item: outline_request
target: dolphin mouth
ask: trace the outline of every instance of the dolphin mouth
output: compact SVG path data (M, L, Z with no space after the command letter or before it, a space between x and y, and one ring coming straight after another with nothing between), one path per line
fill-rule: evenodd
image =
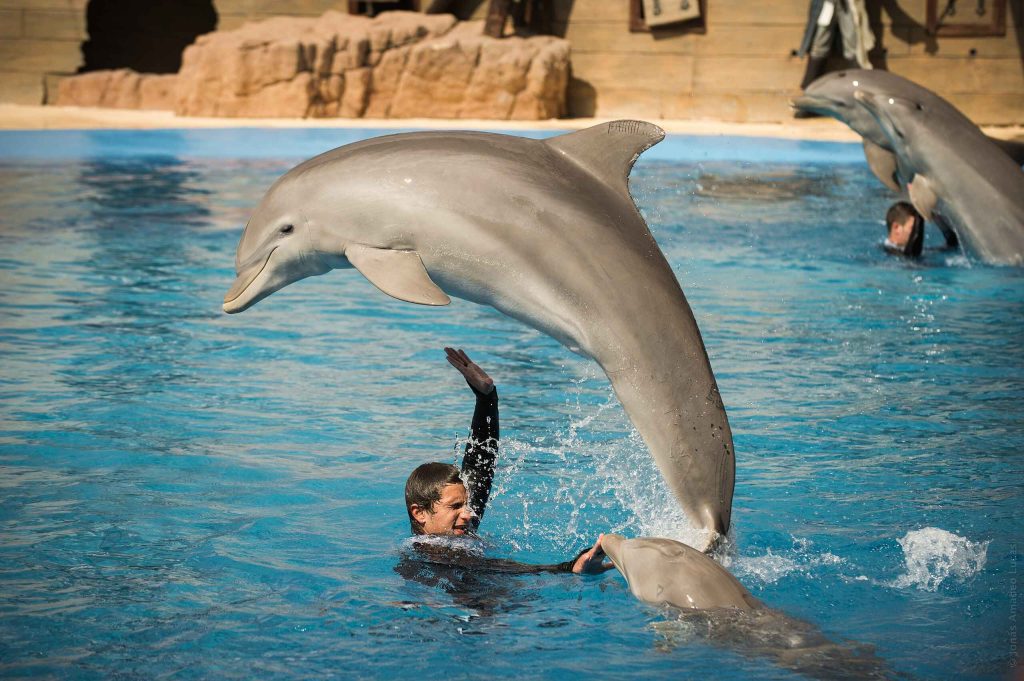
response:
M884 123L890 119L889 115L879 104L880 100L879 97L872 93L859 90L853 94L855 100L884 127Z
M863 90L859 90L854 93L854 97L857 101L867 105L872 105L876 104L876 98L870 93L866 92Z
M255 280L262 274L276 249L276 247L269 251L265 257L253 263L242 267L239 271L233 284L224 297L223 304L224 312L231 314L243 311L256 301L251 301L246 304L234 304L246 291Z
M611 561L615 564L621 572L622 566L618 559L625 537L621 535L612 533L607 533L603 535L601 542L602 548Z
M797 110L831 113L836 111L841 107L845 107L845 104L827 97L820 97L806 94L790 100L790 106Z

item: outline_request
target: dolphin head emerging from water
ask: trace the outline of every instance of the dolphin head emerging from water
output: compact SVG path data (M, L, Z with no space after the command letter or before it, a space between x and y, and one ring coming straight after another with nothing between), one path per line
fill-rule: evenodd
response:
M887 71L876 69L848 69L824 75L810 84L803 94L791 102L794 108L832 117L846 124L862 137L866 159L873 173L894 192L901 193L910 179L910 171L899 165L898 151L875 116L858 100L858 96L879 97L883 102L890 98L912 101L924 107L935 116L940 116L962 129L976 129L973 123L950 103L930 90L908 79ZM1019 166L1024 162L1024 143L989 138L997 146Z
M761 607L761 603L724 568L707 555L680 542L664 538L637 538L629 539L617 534L604 534L601 541L604 550L626 580L632 593L640 600L655 605L668 605L685 610L702 610L728 607L743 610L749 610Z
M931 96L934 100L938 98L910 81L885 71L861 69L849 69L824 75L810 84L802 95L791 102L794 108L829 116L843 122L862 137L865 155L869 167L879 180L895 192L900 193L907 180L898 164L898 158L889 139L873 115L860 105L856 98L858 93L912 93L918 96Z
M665 136L659 127L639 121L615 121L544 140L475 132L429 132L388 135L341 147L296 166L273 185L250 219L238 247L235 283L225 298L224 311L239 312L290 283L337 268L354 267L380 290L401 301L444 306L452 296L488 305L560 341L571 350L596 360L607 374L616 393L693 526L704 535L693 543L707 546L729 529L735 467L731 430L701 336L680 285L629 194L628 175L638 155Z
M957 112L929 99L864 92L857 92L856 101L873 116L899 158L899 167L908 179L908 193L913 204L923 216L953 230L966 240L972 251L988 263L1018 265L1024 263L1024 174L1012 159L972 123Z
M913 157L913 151L909 146L912 138L919 142L922 131L932 113L931 107L924 104L917 98L864 90L860 90L855 93L854 98L860 109L871 117L877 128L885 137L888 149L897 149L909 159Z
M846 124L865 139L882 148L891 151L888 140L872 116L857 104L854 96L857 91L867 91L874 92L899 86L898 77L883 71L856 69L850 69L827 74L813 81L806 89L803 94L792 101L792 107L832 117Z

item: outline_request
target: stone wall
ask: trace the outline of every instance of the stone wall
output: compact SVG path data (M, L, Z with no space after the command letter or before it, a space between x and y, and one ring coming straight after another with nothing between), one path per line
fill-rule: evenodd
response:
M629 0L555 0L557 27L572 44L573 79L569 89L569 115L704 118L738 121L788 120L787 98L794 93L803 73L803 61L791 55L802 35L809 0L774 0L765 3L746 0L707 0L707 34L699 35L667 30L656 34L628 32ZM1008 0L1007 35L1001 38L927 38L924 28L926 0L866 0L883 25L879 38L887 51L888 69L917 81L946 97L981 124L1024 124L1024 25L1024 0ZM0 101L28 103L43 102L46 75L75 73L81 62L80 45L85 38L85 0L0 0ZM344 9L348 3L329 0L214 0L221 28L234 28L245 21L279 14L314 17L329 9ZM469 2L477 18L483 18L488 2Z
M48 74L73 74L82 63L81 44L87 38L85 14L87 0L0 0L0 101L24 104L39 104L45 102L45 82Z

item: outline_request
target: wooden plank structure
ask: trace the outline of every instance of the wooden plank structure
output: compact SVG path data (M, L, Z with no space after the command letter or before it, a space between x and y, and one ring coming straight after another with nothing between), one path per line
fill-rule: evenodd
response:
M659 118L711 118L728 121L782 121L792 117L787 100L797 92L805 61L795 56L806 24L809 0L773 0L769 3L740 0L701 0L701 21L653 28L644 25L640 0L525 0L505 3L501 34L509 33L508 18L515 30L547 33L568 38L572 47L572 77L567 98L571 116L621 116ZM941 17L950 0L865 0L879 46L872 55L878 65L916 81L946 97L972 119L983 124L1024 124L1024 0L956 0L956 14L937 23L928 19ZM90 0L0 0L0 102L43 103L48 79L76 72L82 63L82 43L89 38L85 12ZM347 9L348 0L211 0L217 15L217 28L224 29L276 15L317 16L330 9ZM476 0L411 0L420 11L452 11L458 17L486 22L495 2ZM954 27L958 24L973 24L968 33ZM984 5L985 16L977 16L979 4Z
M940 15L938 8L940 0L928 0L927 13L927 26L929 34L934 36L963 37L1003 36L1006 32L1006 0L974 0L974 11L967 11L968 17L973 14L973 19L967 22L957 21L955 17L958 0L943 0L944 8Z

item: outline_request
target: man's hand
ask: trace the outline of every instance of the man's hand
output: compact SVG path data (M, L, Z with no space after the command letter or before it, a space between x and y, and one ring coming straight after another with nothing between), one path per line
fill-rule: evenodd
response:
M604 563L606 555L601 545L603 534L601 534L597 541L591 549L583 553L576 561L573 567L573 573L580 574L600 574L608 570L616 568L614 564L610 562Z
M494 388L494 382L481 368L469 359L465 352L460 349L455 349L448 347L444 347L448 362L460 372L471 386L480 393L487 394L491 393Z

